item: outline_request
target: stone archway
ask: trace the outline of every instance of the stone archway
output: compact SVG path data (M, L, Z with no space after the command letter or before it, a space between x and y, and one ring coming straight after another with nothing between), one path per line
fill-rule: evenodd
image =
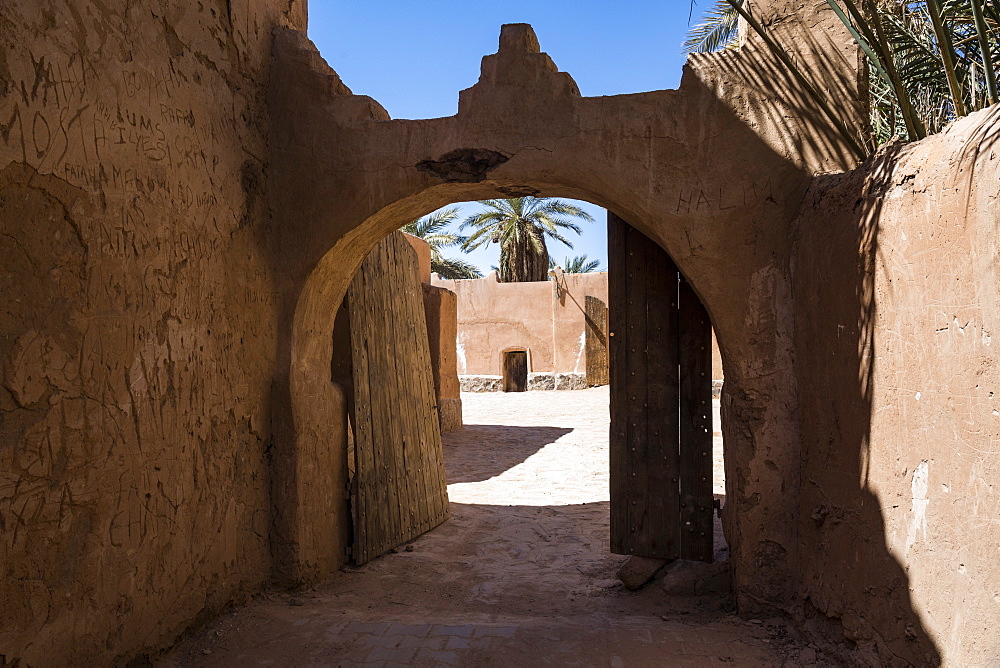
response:
M771 115L766 106L745 103L754 79L778 70L756 50L693 61L679 90L600 98L581 98L574 81L543 54L529 25L503 27L498 54L484 57L480 82L461 93L457 116L420 121L391 121L376 101L351 94L300 32L278 31L272 68L273 134L269 182L282 232L275 245L283 312L278 352L280 373L276 381L275 449L272 488L275 519L272 543L280 580L305 581L320 577L341 563L344 544L329 518L343 517L338 435L342 396L329 379L330 337L337 305L362 259L379 239L406 222L451 202L526 194L584 199L616 212L669 252L710 312L727 366L723 414L727 451L727 495L735 512L726 514L738 597L742 606L781 605L791 592L799 461L792 352L789 228L813 171L848 165L847 150L802 110L790 110L792 120ZM821 141L811 148L787 145L788 123ZM725 97L725 83L740 82L741 101ZM849 76L838 82L850 95Z

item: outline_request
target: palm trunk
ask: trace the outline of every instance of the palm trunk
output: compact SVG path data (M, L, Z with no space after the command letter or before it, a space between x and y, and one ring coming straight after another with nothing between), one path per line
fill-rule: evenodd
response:
M540 245L541 251L539 251L537 245L528 240L524 243L511 244L507 247L502 247L498 274L501 282L522 282L545 281L548 277L548 266L549 258L544 238L540 234L535 241Z

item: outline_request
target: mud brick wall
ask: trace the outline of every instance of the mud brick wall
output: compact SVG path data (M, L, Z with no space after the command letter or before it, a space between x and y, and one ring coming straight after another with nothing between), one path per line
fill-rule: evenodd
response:
M103 1L37 1L0 4L0 293L4 298L0 326L0 663L46 664L123 661L167 645L194 621L211 616L227 603L260 586L269 575L268 404L273 372L275 320L268 255L265 184L268 126L265 96L273 26L305 27L305 7L298 0Z
M998 315L998 111L978 113L939 136L884 152L859 168L841 141L817 122L808 99L751 37L742 51L692 57L679 90L587 99L542 51L528 26L508 26L476 85L462 92L456 117L393 122L375 100L352 95L305 38L305 0L131 0L17 0L0 4L0 562L0 663L101 665L153 654L188 628L272 580L291 585L319 581L342 563L349 518L341 498L345 483L343 395L330 378L334 322L347 286L366 253L390 231L449 202L526 194L584 198L614 210L669 251L709 308L725 360L727 381L721 400L726 449L726 528L741 615L782 608L829 638L845 634L872 663L975 665L1000 661L993 621L1000 610L996 547L1000 540L1000 412L993 338ZM823 4L772 0L761 16L805 63L833 65L817 75L847 118L861 117L855 94L859 56L837 20Z
M436 278L433 283L457 293L459 369L460 374L501 375L503 351L517 348L529 350L529 372L584 372L586 365L583 348L584 318L584 296L592 295L607 303L607 272L578 274L563 274L562 283L565 291L558 299L553 281L514 283L500 283L493 274L481 279L451 280Z
M795 255L796 333L803 461L800 508L800 592L808 614L837 620L874 664L888 665L900 656L915 665L995 665L1000 659L995 623L1000 613L1000 581L997 558L1000 541L1000 374L996 336L1000 323L1000 108L993 107L954 124L948 131L914 144L892 146L854 173L816 178L801 212Z

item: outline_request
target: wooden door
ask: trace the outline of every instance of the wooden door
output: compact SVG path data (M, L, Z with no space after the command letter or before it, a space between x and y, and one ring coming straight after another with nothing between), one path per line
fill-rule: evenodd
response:
M352 559L360 565L444 522L449 516L445 473L421 286L417 280L416 255L401 233L393 232L368 255L348 289L353 398L350 408L354 447L354 476L351 483L352 513L355 519Z
M673 559L678 558L712 561L711 325L706 311L663 249L609 211L608 216L609 262L609 303L611 518L611 548L614 553Z
M527 390L527 378L528 372L527 351L508 351L503 354L503 388L505 392L523 392Z
M585 344L586 366L586 381L588 386L608 385L609 381L608 338L608 309L606 304L599 298L587 295L585 299Z
M710 562L713 554L713 470L712 379L712 331L710 318L701 301L682 275L679 274L678 297L679 321L679 394L680 518L680 558Z

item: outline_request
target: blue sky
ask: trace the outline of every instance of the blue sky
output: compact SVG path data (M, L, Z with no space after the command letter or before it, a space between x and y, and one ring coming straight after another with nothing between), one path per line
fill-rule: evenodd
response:
M309 35L325 58L354 93L368 95L380 102L393 118L417 119L450 116L457 112L458 91L477 83L481 57L496 52L501 24L530 22L538 36L543 51L547 52L561 70L571 73L584 96L612 95L678 87L684 59L680 47L688 26L689 0L631 0L620 4L604 1L507 0L503 2L460 2L456 0L311 0L309 7ZM584 254L599 259L606 269L605 210L588 203L580 203L597 221L584 226L584 234L573 240L573 251L551 242L549 254L561 264L566 255ZM469 254L464 258L487 272L497 261L499 249L493 246ZM463 217L479 209L475 204L463 205ZM701 0L694 14L709 6L708 0Z

